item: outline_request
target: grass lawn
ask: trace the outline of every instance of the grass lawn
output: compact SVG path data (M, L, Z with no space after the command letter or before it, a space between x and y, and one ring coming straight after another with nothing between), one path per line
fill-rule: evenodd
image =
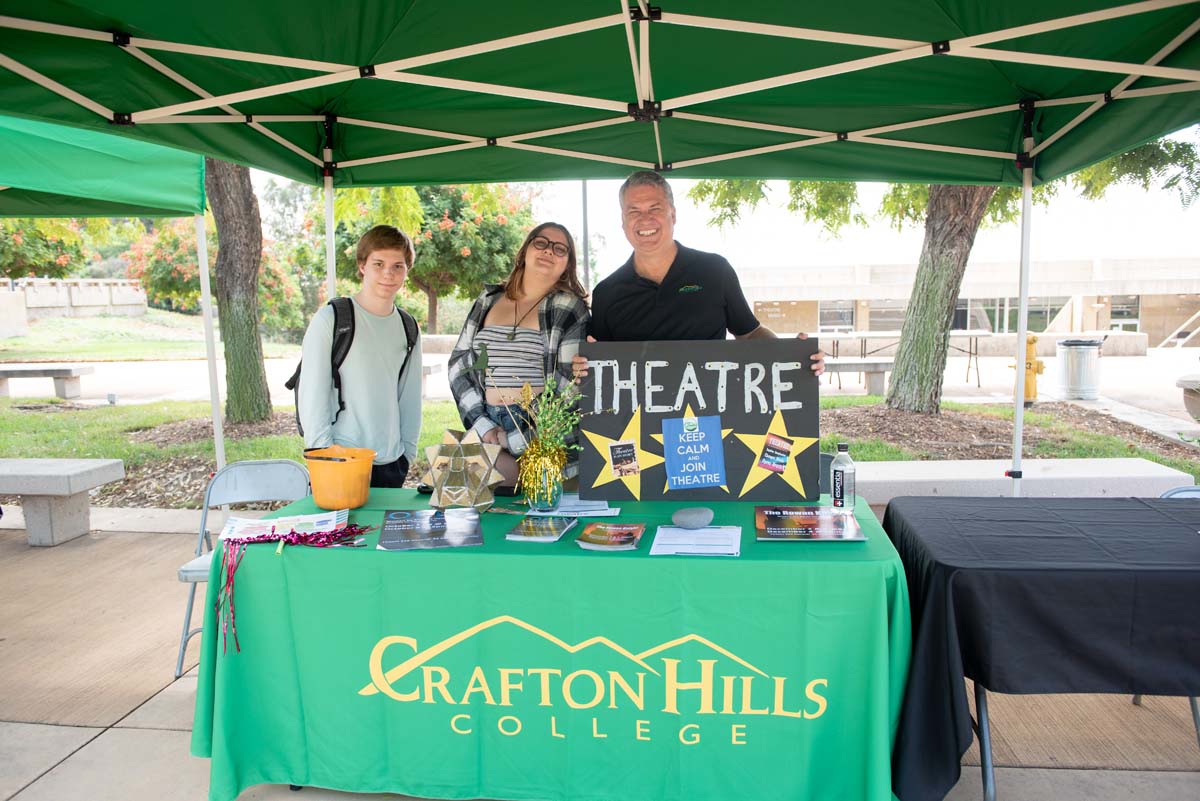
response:
M1144 448L1133 446L1121 438L1080 430L1065 424L1051 415L1028 411L1023 415L1026 423L1049 429L1062 436L1065 440L1053 443L1039 442L1032 454L1025 454L1036 458L1142 458L1162 464L1193 475L1200 484L1200 460L1179 459L1154 453ZM971 405L945 402L943 408L950 410L974 413L1011 421L1014 413L1013 406L997 405Z
M183 420L208 418L208 404L201 402L168 402L33 413L12 408L34 404L62 405L56 398L37 401L0 399L0 454L14 458L120 458L131 468L150 462L184 456L214 457L212 439L164 445L130 441L129 433ZM1027 413L1029 424L1051 429L1063 436L1052 443L1040 443L1032 455L1047 458L1140 457L1193 474L1200 482L1200 460L1171 458L1134 445L1123 439L1076 429L1048 414ZM834 452L838 442L848 442L856 461L900 460L928 458L928 454L877 438L857 438L852 432L826 431L821 439L821 451ZM226 441L228 460L283 458L300 460L302 445L298 434L286 433ZM423 404L424 417L418 452L440 440L443 430L458 427L458 413L452 401L431 401ZM970 414L1011 420L1012 407L965 405L946 403L944 409ZM822 410L881 404L879 397L838 396L821 399ZM276 410L293 414L290 407Z
M202 317L149 309L143 317L102 316L82 318L53 318L31 321L27 336L0 339L0 362L75 361L127 361L206 358ZM281 357L299 357L299 345L263 342L264 354L267 358Z
M30 413L12 407L46 404L53 408L64 403L56 398L33 400L0 398L0 454L10 458L119 458L129 467L180 456L195 455L215 458L212 439L166 446L130 441L129 433L183 420L209 417L209 405L203 402L163 402L151 404L124 405ZM301 459L302 443L299 434L263 436L225 442L228 461L250 459ZM457 411L451 401L425 402L422 434L418 442L419 451L439 440L443 430L458 426ZM292 415L292 407L275 409Z

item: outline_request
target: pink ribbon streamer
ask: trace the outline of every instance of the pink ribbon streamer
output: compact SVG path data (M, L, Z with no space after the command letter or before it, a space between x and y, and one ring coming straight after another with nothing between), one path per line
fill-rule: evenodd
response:
M222 638L222 654L226 653L228 634L232 634L236 652L240 653L240 643L237 635L234 600L235 578L247 545L268 542L280 542L282 547L288 545L301 545L320 548L344 546L358 547L357 539L373 529L351 523L344 528L319 532L298 532L292 529L286 533L273 530L269 533L252 536L226 539L222 563L223 581L216 603Z

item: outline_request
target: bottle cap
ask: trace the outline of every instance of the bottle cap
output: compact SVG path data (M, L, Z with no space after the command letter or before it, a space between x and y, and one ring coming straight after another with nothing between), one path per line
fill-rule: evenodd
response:
M837 452L848 452L848 443L838 443L837 448Z

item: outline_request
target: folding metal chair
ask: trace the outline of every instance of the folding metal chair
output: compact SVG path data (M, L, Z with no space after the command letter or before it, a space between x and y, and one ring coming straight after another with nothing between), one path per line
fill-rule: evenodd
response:
M1181 498L1200 499L1200 486L1183 486L1164 491L1159 498ZM1190 703L1193 721L1197 735L1198 744L1200 744L1200 703L1196 697L1190 697ZM1142 697L1139 693L1133 697L1133 704L1141 706Z
M257 460L231 463L215 474L210 481L205 495L194 558L178 569L179 580L190 584L175 673L176 678L181 677L187 644L190 638L201 631L203 627L189 628L198 584L208 580L213 548L211 534L207 528L207 518L210 508L230 504L272 501L293 501L306 497L310 491L308 471L301 464L288 460Z

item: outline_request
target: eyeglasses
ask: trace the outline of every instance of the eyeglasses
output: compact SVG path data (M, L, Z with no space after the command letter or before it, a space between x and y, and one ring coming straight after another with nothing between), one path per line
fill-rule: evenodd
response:
M555 256L562 257L566 257L569 252L567 245L557 242L553 242L542 236L535 236L530 242L531 247L539 251L544 251L549 247Z

